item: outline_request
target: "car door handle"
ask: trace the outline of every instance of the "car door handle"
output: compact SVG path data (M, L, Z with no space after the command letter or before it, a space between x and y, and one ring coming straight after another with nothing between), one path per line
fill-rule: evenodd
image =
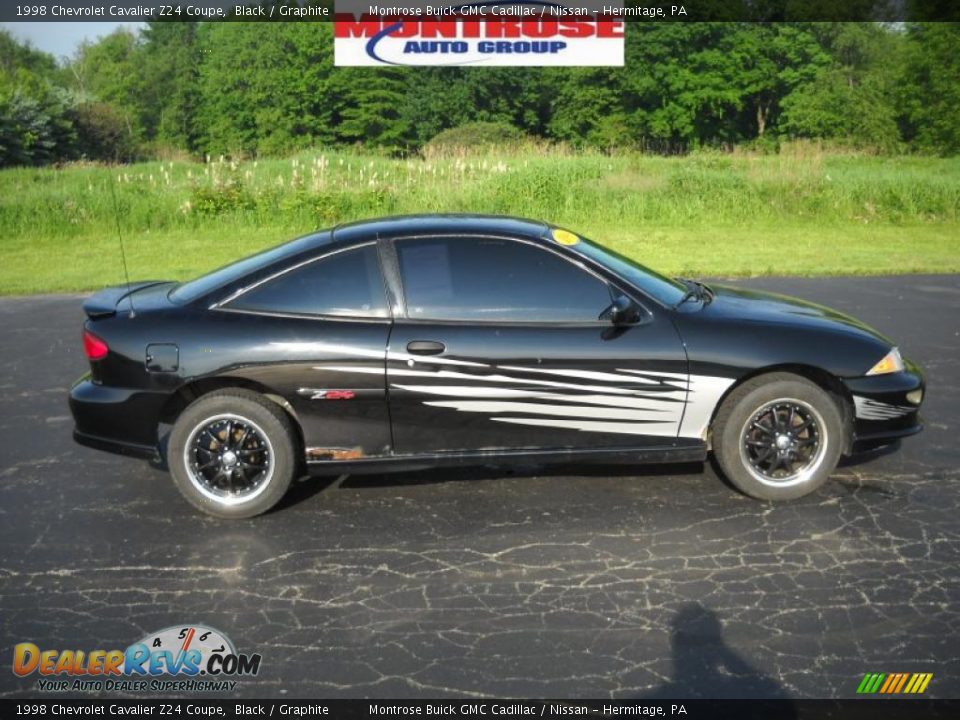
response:
M445 344L437 341L421 340L415 340L407 343L407 351L412 354L419 355L437 355L443 353L446 349Z

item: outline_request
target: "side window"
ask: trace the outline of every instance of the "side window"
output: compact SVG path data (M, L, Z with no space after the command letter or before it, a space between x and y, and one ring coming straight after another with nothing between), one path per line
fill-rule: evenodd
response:
M368 246L339 252L317 260L285 273L254 288L230 302L227 308L296 314L383 318L390 316L375 245Z
M408 314L411 319L535 322L593 322L610 303L611 295L606 283L568 261L544 249L520 241L472 237L399 240L396 244Z

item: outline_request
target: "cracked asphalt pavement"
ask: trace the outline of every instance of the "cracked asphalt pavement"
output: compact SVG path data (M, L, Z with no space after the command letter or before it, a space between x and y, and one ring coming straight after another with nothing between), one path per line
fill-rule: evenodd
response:
M890 335L928 372L927 429L895 451L842 466L824 489L797 502L769 505L742 497L721 482L709 464L630 469L478 469L301 481L277 510L252 521L220 521L200 515L181 499L165 472L143 463L73 445L66 393L86 365L80 344L80 295L0 299L0 697L36 695L36 675L21 680L10 671L14 644L29 641L45 649L122 649L148 633L173 625L202 622L226 633L241 652L263 654L260 675L238 684L239 697L409 697L492 696L576 698L850 697L865 672L933 672L927 697L960 697L960 518L957 428L960 422L960 276L918 276L846 279L757 279L742 284L801 296L849 312Z

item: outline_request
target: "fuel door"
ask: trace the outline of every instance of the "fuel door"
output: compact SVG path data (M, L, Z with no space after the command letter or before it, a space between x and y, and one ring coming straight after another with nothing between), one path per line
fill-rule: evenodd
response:
M179 350L177 344L151 344L146 347L145 364L147 371L159 373L170 373L177 372L179 368Z

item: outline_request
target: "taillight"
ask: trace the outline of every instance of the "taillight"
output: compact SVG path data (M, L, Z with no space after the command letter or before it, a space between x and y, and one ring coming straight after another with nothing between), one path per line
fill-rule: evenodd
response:
M94 361L103 359L109 352L108 344L88 330L84 330L83 335L83 343L85 354L89 360Z

